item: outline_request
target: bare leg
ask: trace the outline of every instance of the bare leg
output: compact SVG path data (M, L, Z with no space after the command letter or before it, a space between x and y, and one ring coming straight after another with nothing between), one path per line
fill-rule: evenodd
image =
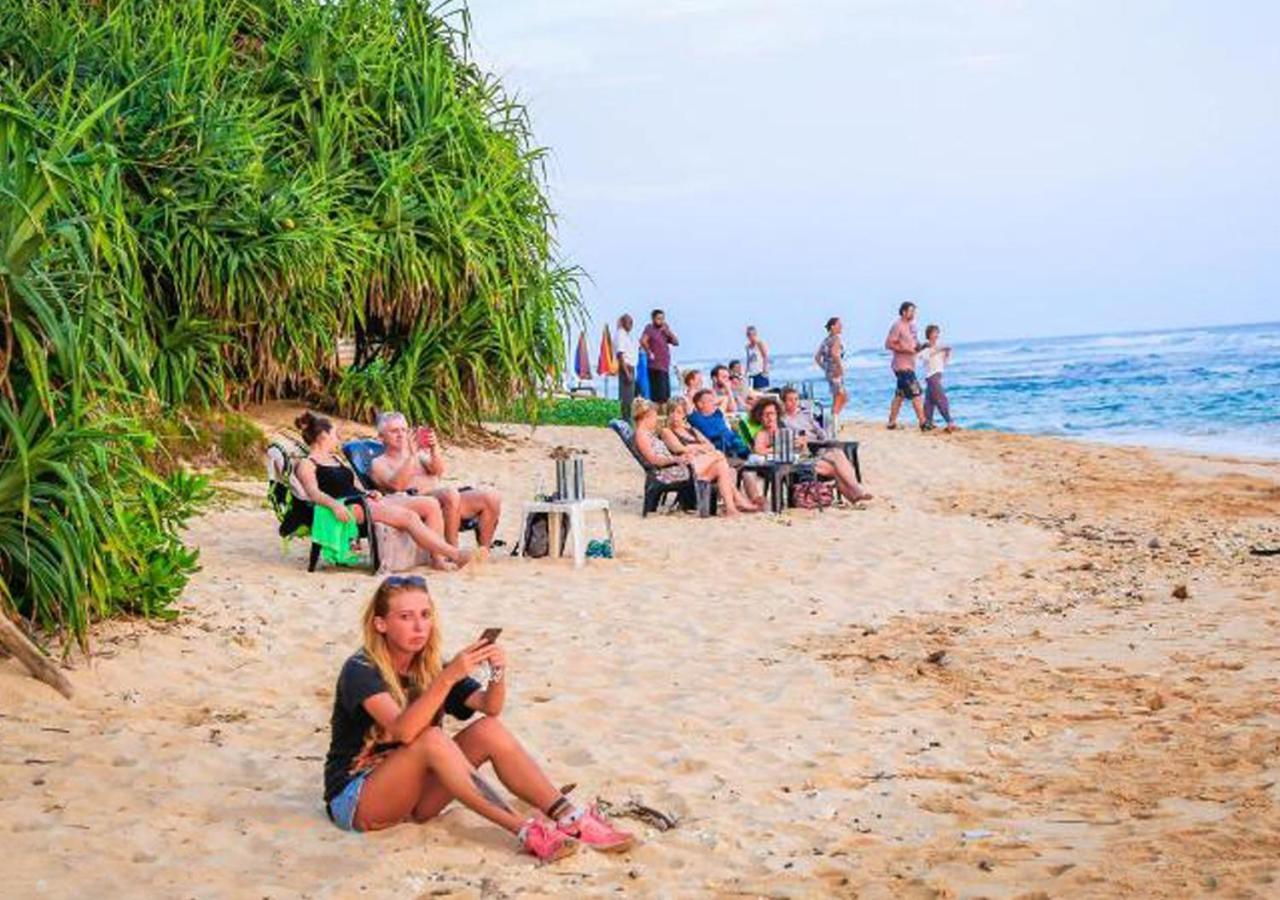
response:
M506 788L527 803L545 813L561 797L561 793L550 781L532 757L497 717L485 717L459 732L454 740L471 766L478 767L491 761L498 778ZM445 784L431 773L426 779L413 811L415 821L425 821L437 815L453 798Z
M480 525L478 539L479 545L486 548L491 545L501 513L501 498L497 491L485 490L466 491L459 494L462 519L478 517Z
M896 426L901 407L904 398L900 394L895 393L891 403L888 425L892 428Z
M416 513L406 507L379 502L372 504L374 522L381 522L408 533L419 546L431 553L440 560L447 560L463 566L469 560L469 554L462 553L456 546L451 545L437 532L431 531Z
M383 502L412 510L416 514L422 519L429 529L437 533L444 533L444 517L440 503L433 496L420 495L395 494L383 497Z
M437 783L454 799L513 834L518 832L524 820L499 797L477 773L459 746L440 729L435 727L427 729L409 745L396 751L369 775L361 791L354 822L362 830L375 830L400 823L413 814L428 783Z
M735 470L728 464L727 460L721 459L718 464L717 471L717 480L722 496L733 498L733 508L735 512L758 512L764 508L764 500L762 495L758 498L753 498L737 489Z
M441 487L432 492L432 496L438 501L443 511L444 521L444 534L447 541L454 546L458 546L460 523L462 518L460 496L456 489L447 487Z
M838 429L838 421L840 415L847 403L847 391L842 387L836 394L833 400L833 408L832 412L833 418L833 428Z
M920 425L924 425L925 421L925 416L921 397L918 394L912 398L912 404L917 420Z
M872 495L863 489L857 481L852 465L841 451L832 451L822 457L815 467L817 473L825 477L834 477L838 489L845 498L855 503L861 500L871 499Z

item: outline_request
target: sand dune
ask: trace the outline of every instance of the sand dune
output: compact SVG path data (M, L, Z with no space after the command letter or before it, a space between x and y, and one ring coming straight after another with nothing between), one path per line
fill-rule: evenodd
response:
M203 561L175 624L110 624L95 632L93 660L73 659L77 700L68 703L0 661L0 846L7 850L7 892L19 896L294 897L636 893L641 895L1080 896L1274 896L1280 849L1280 586L1276 558L1250 555L1250 548L1280 546L1280 467L996 435L927 436L857 426L873 504L730 521L639 514L640 472L608 431L504 428L509 442L453 453L457 479L497 485L508 499L501 537L515 540L521 498L551 481L550 446L584 447L591 490L612 500L619 556L575 572L566 563L498 558L474 571L431 578L450 648L497 624L514 660L508 719L561 782L577 782L579 796L638 801L680 817L667 833L634 822L645 843L622 858L585 854L538 869L501 832L454 808L435 823L362 837L340 833L324 818L319 792L333 682L373 579L355 572L306 573L303 546L282 553L256 483L229 484L229 500L190 529Z

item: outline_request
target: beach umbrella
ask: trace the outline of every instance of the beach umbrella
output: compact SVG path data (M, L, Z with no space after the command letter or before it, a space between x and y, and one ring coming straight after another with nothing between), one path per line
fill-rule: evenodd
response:
M636 386L635 384L636 395L648 399L650 396L650 389L648 376L647 355L646 351L640 350L638 354L638 358L636 368Z
M597 374L604 377L604 396L608 397L608 385L610 376L618 373L618 362L614 352L612 341L608 326L606 324L603 328L596 370Z
M575 357L575 361L574 370L579 379L583 381L590 381L592 374L587 345L585 331L582 331L580 336Z
M603 328L597 366L597 374L604 376L616 375L618 371L618 363L614 351L608 325Z

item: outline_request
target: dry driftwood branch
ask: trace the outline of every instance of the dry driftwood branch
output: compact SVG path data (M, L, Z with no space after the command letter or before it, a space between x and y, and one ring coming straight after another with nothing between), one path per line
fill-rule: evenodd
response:
M11 654L21 661L34 677L51 686L68 699L72 698L73 690L71 683L63 674L18 628L7 616L0 614L0 644Z

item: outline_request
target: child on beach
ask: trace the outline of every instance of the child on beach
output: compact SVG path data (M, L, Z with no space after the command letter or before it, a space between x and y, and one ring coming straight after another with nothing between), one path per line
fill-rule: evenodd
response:
M524 851L545 862L570 854L582 843L605 852L630 848L634 837L610 824L594 807L578 807L553 786L543 771L499 718L505 703L507 661L503 649L493 640L482 639L467 646L445 664L441 658L442 635L437 611L422 576L391 576L381 583L363 612L363 648L347 659L338 677L331 723L331 740L324 771L324 797L329 818L344 831L374 831L411 820L419 824L435 817L454 799L516 836ZM516 812L475 768L490 761L501 783L540 813L526 817ZM485 716L451 737L440 727L445 714L464 721L477 712ZM487 662L490 673L486 687L467 675Z
M939 346L940 326L931 323L926 329L926 344L919 354L919 359L926 365L926 383L924 404L925 424L930 429L934 427L934 416L935 410L941 413L946 423L945 432L953 432L955 428L949 409L949 404L943 384L943 374L951 354L951 348Z

